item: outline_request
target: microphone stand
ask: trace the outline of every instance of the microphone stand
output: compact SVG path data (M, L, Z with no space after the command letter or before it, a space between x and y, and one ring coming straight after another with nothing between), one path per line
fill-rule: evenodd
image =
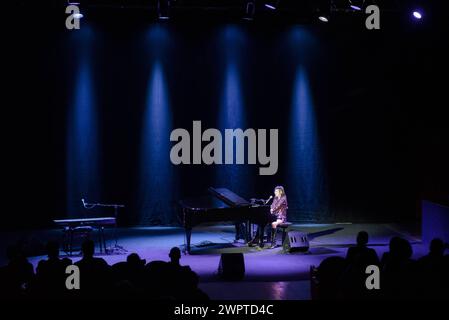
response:
M265 201L264 205L267 205L273 197L271 196Z
M113 248L109 250L111 251L115 251L114 250L126 252L128 251L121 246L118 245L117 227L118 211L119 208L124 208L125 206L126 205L116 204L111 204L95 203L91 203L83 202L84 207L89 210L98 207L114 208L115 223L114 224L114 234L115 244ZM106 247L105 250L107 250Z

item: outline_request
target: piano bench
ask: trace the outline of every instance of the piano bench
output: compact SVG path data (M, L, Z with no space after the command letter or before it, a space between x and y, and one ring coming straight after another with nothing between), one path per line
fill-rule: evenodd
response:
M282 229L282 244L283 244L287 233L287 229L293 224L289 222L285 222L280 224L276 227L278 227Z

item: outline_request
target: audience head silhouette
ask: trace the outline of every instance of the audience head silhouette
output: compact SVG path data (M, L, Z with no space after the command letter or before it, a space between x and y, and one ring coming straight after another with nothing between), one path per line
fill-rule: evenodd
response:
M127 256L127 263L134 266L144 266L146 262L146 260L145 259L141 259L139 255L136 253L132 253Z
M431 241L429 250L431 255L436 256L443 256L445 248L444 244L442 240L438 238L435 238Z
M369 236L367 232L365 231L360 231L357 236L357 245L362 246L366 246L368 242Z
M173 247L170 251L169 255L170 259L173 264L179 264L179 263L181 256L181 252L179 248L177 247Z
M401 238L397 236L395 236L391 238L389 244L389 251L392 253L396 253L399 249Z
M35 274L32 266L22 252L20 243L7 247L8 265L0 268L0 296L6 295L16 297L63 297L100 298L133 297L155 299L184 299L207 300L208 296L198 288L199 276L187 266L180 266L181 250L177 247L172 247L169 253L170 262L156 260L148 263L136 253L129 254L126 259L111 266L102 258L94 257L95 242L89 239L82 243L83 258L75 263L79 268L83 278L82 290L67 292L65 284L66 277L65 270L73 262L68 258L59 259L59 244L55 241L48 242L46 246L48 259L39 261ZM431 241L428 254L417 260L412 259L412 246L408 240L398 237L390 238L389 251L385 252L380 264L375 250L367 246L369 238L367 231L360 231L357 235L357 245L349 247L345 258L337 256L325 258L316 270L316 278L312 278L312 290L318 299L343 299L412 298L443 298L449 289L448 255L444 256L445 243L437 237ZM366 269L367 265L380 265L383 282L380 292L366 291ZM415 282L409 281L416 278Z
M411 245L409 241L405 239L401 238L400 239L400 254L401 258L406 259L410 259L413 253L413 250Z
M56 241L49 241L46 246L46 248L47 254L50 259L55 259L59 257L59 243Z
M82 249L83 257L92 257L94 254L95 248L95 244L93 240L87 239L82 243Z

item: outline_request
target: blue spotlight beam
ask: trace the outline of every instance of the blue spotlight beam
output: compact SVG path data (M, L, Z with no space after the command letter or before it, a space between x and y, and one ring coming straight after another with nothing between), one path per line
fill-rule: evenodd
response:
M75 216L80 214L81 206L81 198L95 199L99 197L100 191L99 192L98 141L97 113L94 96L94 91L90 64L87 57L82 57L78 71L75 87L73 103L67 121L67 168L66 172L67 176L67 208L69 216Z
M219 105L219 117L218 122L221 133L226 129L233 129L240 128L245 130L246 126L246 115L242 90L240 62L245 43L244 34L238 26L232 25L225 26L221 35L222 40L220 44L224 46L225 53L223 91ZM236 164L236 146L234 142L233 164L219 165L216 169L216 174L215 178L217 186L226 186L232 190L241 191L244 187L243 193L250 193L253 187L250 182L251 180L251 169L249 165ZM222 149L223 155L226 150Z
M174 188L172 167L169 156L170 152L170 135L172 128L172 119L166 83L162 64L156 60L151 70L147 93L146 105L143 117L141 148L140 173L140 181L138 205L140 213L140 223L145 224L167 224L171 222L172 216L171 199L174 192Z
M323 190L323 165L320 153L320 145L317 127L314 105L307 75L305 69L299 66L296 72L293 88L293 92L291 110L291 119L289 131L289 164L288 168L289 182L289 200L291 207L296 209L302 214L301 219L312 220L322 211L325 204L325 190Z

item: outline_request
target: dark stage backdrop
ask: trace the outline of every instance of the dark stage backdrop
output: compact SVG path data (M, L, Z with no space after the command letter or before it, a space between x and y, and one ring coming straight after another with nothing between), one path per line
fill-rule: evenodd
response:
M270 196L275 185L284 185L289 201L289 220L320 222L392 221L415 218L417 201L422 193L447 187L443 152L445 141L440 136L448 131L440 118L438 101L441 85L430 75L444 56L437 54L428 60L428 46L439 52L439 44L426 38L431 26L423 26L425 31L398 25L376 32L350 27L329 28L315 25L275 25L155 23L121 19L83 19L80 31L65 31L60 21L34 28L11 21L15 33L7 35L6 64L8 83L7 121L14 125L3 133L8 149L8 165L4 168L12 175L5 183L10 193L5 225L23 226L50 225L51 218L74 217L110 214L104 210L87 211L81 207L81 198L94 202L126 204L126 208L120 212L120 223L124 225L177 224L177 200L206 194L209 186L226 187L246 198ZM279 129L279 169L274 176L258 176L259 165L172 165L169 158L171 129L184 128L191 132L193 120L201 120L203 128L232 128Z

